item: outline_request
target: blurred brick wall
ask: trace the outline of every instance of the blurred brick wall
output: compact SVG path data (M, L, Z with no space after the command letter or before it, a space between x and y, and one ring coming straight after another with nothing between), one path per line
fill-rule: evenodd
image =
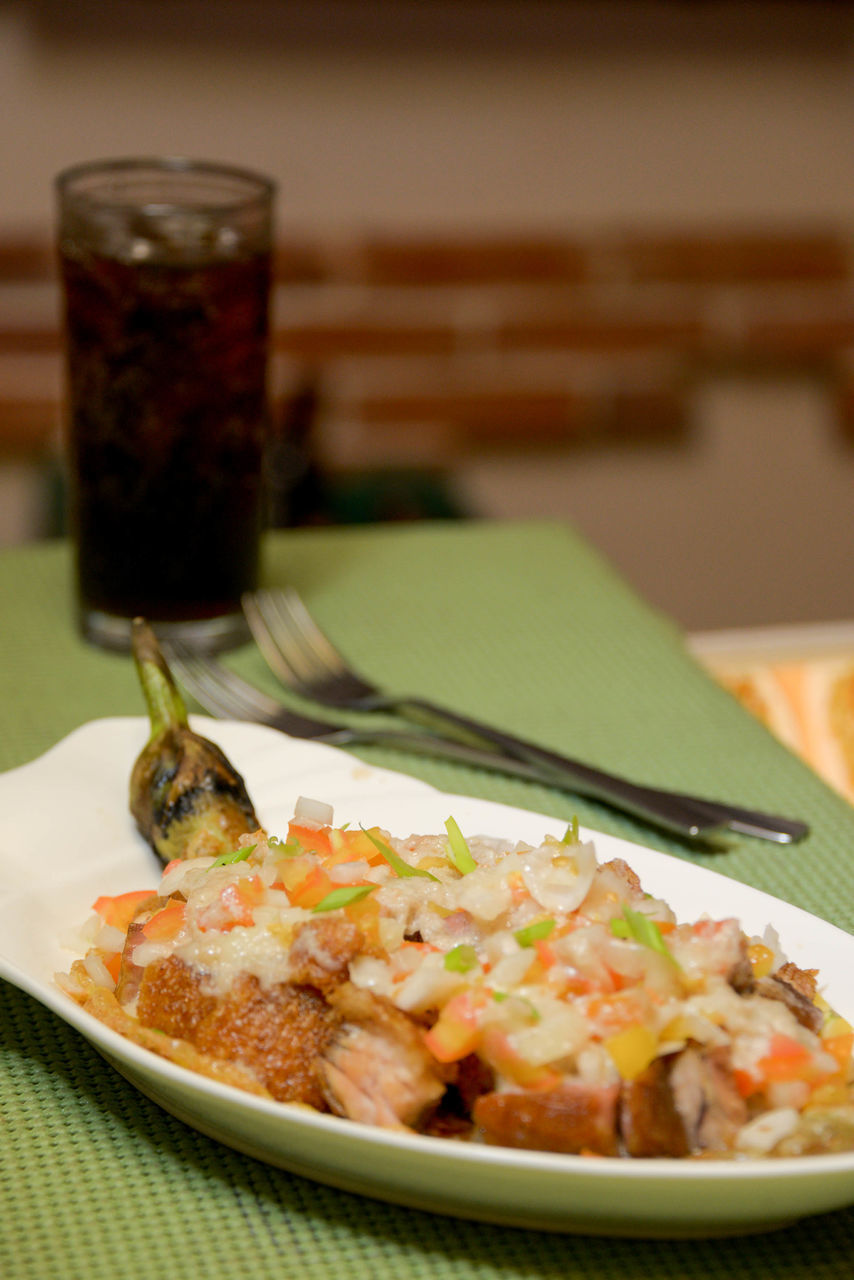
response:
M688 403L695 380L734 370L773 377L806 370L825 380L843 430L854 435L854 272L847 227L761 228L590 235L410 238L280 243L276 257L273 390L283 421L290 398L308 383L316 399L315 445L321 466L332 471L394 467L446 467L475 454L657 439L678 445L688 427ZM0 240L0 457L37 456L55 451L61 407L59 304L51 249L38 236Z

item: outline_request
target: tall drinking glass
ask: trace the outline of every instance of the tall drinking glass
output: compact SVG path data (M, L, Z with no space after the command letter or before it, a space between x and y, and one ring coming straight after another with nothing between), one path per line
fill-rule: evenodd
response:
M80 627L86 639L108 648L128 649L131 618L144 615L162 638L179 637L206 648L224 648L245 636L239 598L256 585L263 514L263 457L268 417L267 372L274 184L265 177L228 166L168 158L92 162L68 169L57 177L59 248L65 308L69 481Z

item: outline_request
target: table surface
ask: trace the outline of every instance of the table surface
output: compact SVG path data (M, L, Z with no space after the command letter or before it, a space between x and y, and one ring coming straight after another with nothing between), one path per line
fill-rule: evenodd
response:
M599 806L534 784L375 748L361 750L365 759L415 775L441 788L508 803L630 837L753 884L854 932L854 810L778 741L700 666L675 624L641 602L602 558L562 524L471 522L308 530L274 534L267 541L264 575L268 583L292 583L354 661L395 688L442 700L558 749L635 778L804 817L813 828L807 842L789 849L741 837L722 853L698 853ZM11 1280L99 1280L143 1268L164 1276L191 1268L211 1280L221 1276L385 1277L644 1277L823 1278L849 1276L854 1239L854 1210L845 1210L770 1234L715 1241L634 1241L555 1235L452 1220L333 1191L244 1157L183 1126L129 1086L72 1030L19 991L0 983L0 1191L0 1275ZM36 757L77 726L98 717L143 713L130 659L97 651L78 639L72 621L69 548L58 541L0 552L0 769L11 769ZM275 688L257 652L247 645L228 660L257 682Z

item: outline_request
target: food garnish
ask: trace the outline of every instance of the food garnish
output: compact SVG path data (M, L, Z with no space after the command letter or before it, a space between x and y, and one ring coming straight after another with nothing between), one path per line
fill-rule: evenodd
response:
M635 874L619 859L599 863L588 841L570 845L551 836L536 847L472 835L465 840L474 868L461 871L447 852L447 834L399 838L385 831L313 823L294 817L285 840L256 830L225 856L198 855L168 864L157 889L96 900L88 953L62 981L67 991L99 1017L156 1051L284 1102L300 1103L371 1124L518 1147L632 1158L781 1156L854 1149L853 1029L822 997L816 974L787 962L772 930L762 939L746 937L736 919L679 921L664 901L645 894Z

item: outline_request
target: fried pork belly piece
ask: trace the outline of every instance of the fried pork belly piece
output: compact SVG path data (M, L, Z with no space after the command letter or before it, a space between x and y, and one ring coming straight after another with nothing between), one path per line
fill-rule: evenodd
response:
M783 970L758 980L755 988L757 995L783 1003L801 1025L816 1033L820 1030L823 1022L823 1013L806 994L781 975Z
M487 1142L517 1148L538 1149L570 1154L588 1151L610 1156L625 1154L632 1157L684 1157L696 1152L730 1150L737 1131L747 1120L746 1104L736 1089L725 1051L690 1048L654 1061L638 1078L621 1084L592 1085L572 1080L552 1089L536 1091L506 1090L489 1093L474 1101L473 1116Z
M333 1036L322 1051L322 1069L326 1102L334 1112L361 1122L387 1128L418 1128L430 1117L445 1092L447 1079L442 1067L433 1058L424 1044L420 1025L384 998L348 982L337 988L327 999L341 1021Z
M327 1110L320 1057L338 1029L341 1017L312 986L284 983L265 990L253 975L241 975L226 994L218 995L206 990L204 975L173 956L148 966L140 982L136 1016L141 1024L189 1042L201 1052L215 1058L240 1063L249 1069L276 1100L304 1103L321 1110Z
M690 1046L675 1056L669 1077L675 1107L685 1126L689 1151L723 1151L731 1149L737 1131L748 1119L747 1104L738 1091L730 1065L728 1051L725 1047L703 1048Z
M569 1081L554 1088L535 1091L506 1090L487 1093L476 1100L473 1110L474 1120L488 1143L498 1145L571 1154L588 1151L611 1156L618 1155L617 1112L620 1094L620 1084L596 1086L577 1081Z
M252 1071L238 1063L226 1062L200 1052L187 1041L140 1025L137 1019L120 1005L113 992L95 982L88 973L83 961L78 960L72 965L70 976L74 990L69 992L81 1007L109 1027L133 1042L168 1060L206 1077L259 1096L267 1097L271 1096Z
M689 1143L685 1123L678 1109L670 1081L671 1058L658 1057L638 1077L623 1084L620 1098L619 1123L626 1154L632 1157L680 1157L689 1154Z
M349 979L349 962L367 952L366 939L358 927L346 919L325 916L306 922L297 930L289 955L290 976L292 982L314 986L320 991L329 992Z
M752 991L755 981L748 949L748 940L736 919L728 918L715 921L702 919L693 924L679 925L668 938L668 942L677 960L682 966L689 981L697 977L703 983L714 975L722 976L740 995Z
M809 1030L817 1033L823 1024L823 1013L814 1003L817 990L817 970L802 970L791 961L782 965L772 974L758 980L755 985L755 991L761 996L781 1002L787 1007L801 1025Z
M787 983L811 1001L815 998L818 988L818 970L814 969L805 970L800 968L792 962L786 962L779 967L773 976Z

